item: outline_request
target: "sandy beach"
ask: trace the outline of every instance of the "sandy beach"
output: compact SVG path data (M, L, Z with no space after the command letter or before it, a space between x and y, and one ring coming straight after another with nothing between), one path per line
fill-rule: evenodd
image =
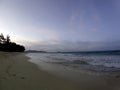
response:
M118 77L99 76L83 74L82 73L77 74L70 72L65 71L64 75L62 72L61 70L61 75L55 75L50 73L45 70L38 68L38 66L28 61L31 58L26 57L25 54L26 53L6 53L0 52L0 90L120 90L120 78ZM66 74L71 74L69 75L71 79L67 78L68 75Z

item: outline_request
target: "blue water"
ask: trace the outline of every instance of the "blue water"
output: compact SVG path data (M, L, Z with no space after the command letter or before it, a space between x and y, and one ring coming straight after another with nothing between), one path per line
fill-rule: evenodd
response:
M120 74L120 52L118 51L106 51L102 52L67 52L51 53L30 53L26 56L28 56L32 58L46 63L55 64L61 65L66 67L73 68L79 71L80 70L82 69L83 70L99 73L104 73L115 74L117 74L115 73Z

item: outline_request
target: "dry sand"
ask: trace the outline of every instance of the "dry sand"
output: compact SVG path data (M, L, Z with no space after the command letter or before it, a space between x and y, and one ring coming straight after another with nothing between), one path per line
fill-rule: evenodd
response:
M26 54L22 53L6 53L0 52L0 90L120 90L120 78L112 77L89 75L83 74L75 75L74 80L63 77L62 77L55 75L51 74L48 72L38 68L35 64L28 62L29 58L24 55ZM78 78L75 78L76 77Z

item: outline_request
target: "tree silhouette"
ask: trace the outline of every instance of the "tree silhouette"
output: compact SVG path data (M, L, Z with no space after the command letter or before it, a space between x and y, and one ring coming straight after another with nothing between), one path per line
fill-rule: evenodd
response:
M21 52L25 51L25 47L21 45L16 44L15 42L11 42L10 37L8 34L6 38L4 38L4 36L1 32L0 39L0 51L14 52Z
M0 43L5 43L6 39L5 39L3 34L1 32L0 39Z
M8 35L7 34L6 43L10 43L10 36Z

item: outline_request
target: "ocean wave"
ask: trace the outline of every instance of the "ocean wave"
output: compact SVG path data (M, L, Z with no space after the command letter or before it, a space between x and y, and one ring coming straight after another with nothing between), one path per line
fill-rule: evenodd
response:
M75 60L71 63L76 64L82 64L86 65L90 64L86 61Z
M88 54L84 55L78 54L79 53L75 54L75 53L73 54L69 53L71 54L59 53L53 53L55 54L47 53L41 54L37 53L39 54L29 54L29 56L35 59L48 63L63 65L70 68L74 68L79 70L80 69L92 71L99 72L107 72L109 73L114 72L118 72L116 73L120 72L120 56L118 55L86 55Z

